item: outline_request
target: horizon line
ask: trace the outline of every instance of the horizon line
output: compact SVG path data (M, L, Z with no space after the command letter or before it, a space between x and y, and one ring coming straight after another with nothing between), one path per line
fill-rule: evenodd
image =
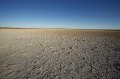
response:
M79 29L81 28L40 28L36 27L38 28L34 27L36 28L30 27L32 28L27 27L29 28L23 27L25 28L21 27L0 27L0 29L66 29L70 30L68 29L73 30L115 30L120 31L120 29L95 29L91 28L93 29L88 28L82 29L84 28Z

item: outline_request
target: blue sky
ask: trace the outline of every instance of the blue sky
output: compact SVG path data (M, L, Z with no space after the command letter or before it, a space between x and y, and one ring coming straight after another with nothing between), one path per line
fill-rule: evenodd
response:
M3 27L23 27L30 28L28 27L41 28L70 28L88 29L120 29L120 0L0 0L0 26Z

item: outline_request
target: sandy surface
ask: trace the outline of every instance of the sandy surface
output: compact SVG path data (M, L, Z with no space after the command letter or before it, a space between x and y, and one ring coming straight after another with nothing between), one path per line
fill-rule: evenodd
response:
M120 79L120 31L116 31L90 30L80 30L50 29L0 29L0 79Z

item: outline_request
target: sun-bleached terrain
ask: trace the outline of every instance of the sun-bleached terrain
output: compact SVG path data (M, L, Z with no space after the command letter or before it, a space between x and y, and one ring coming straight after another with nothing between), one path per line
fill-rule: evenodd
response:
M106 30L80 30L60 29L0 29L0 79L120 79L120 31Z

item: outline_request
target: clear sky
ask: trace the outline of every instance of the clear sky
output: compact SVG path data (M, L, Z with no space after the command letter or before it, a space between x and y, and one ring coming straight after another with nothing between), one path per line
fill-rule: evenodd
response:
M90 29L120 29L120 0L0 0L0 27L23 27L45 28L69 28Z

